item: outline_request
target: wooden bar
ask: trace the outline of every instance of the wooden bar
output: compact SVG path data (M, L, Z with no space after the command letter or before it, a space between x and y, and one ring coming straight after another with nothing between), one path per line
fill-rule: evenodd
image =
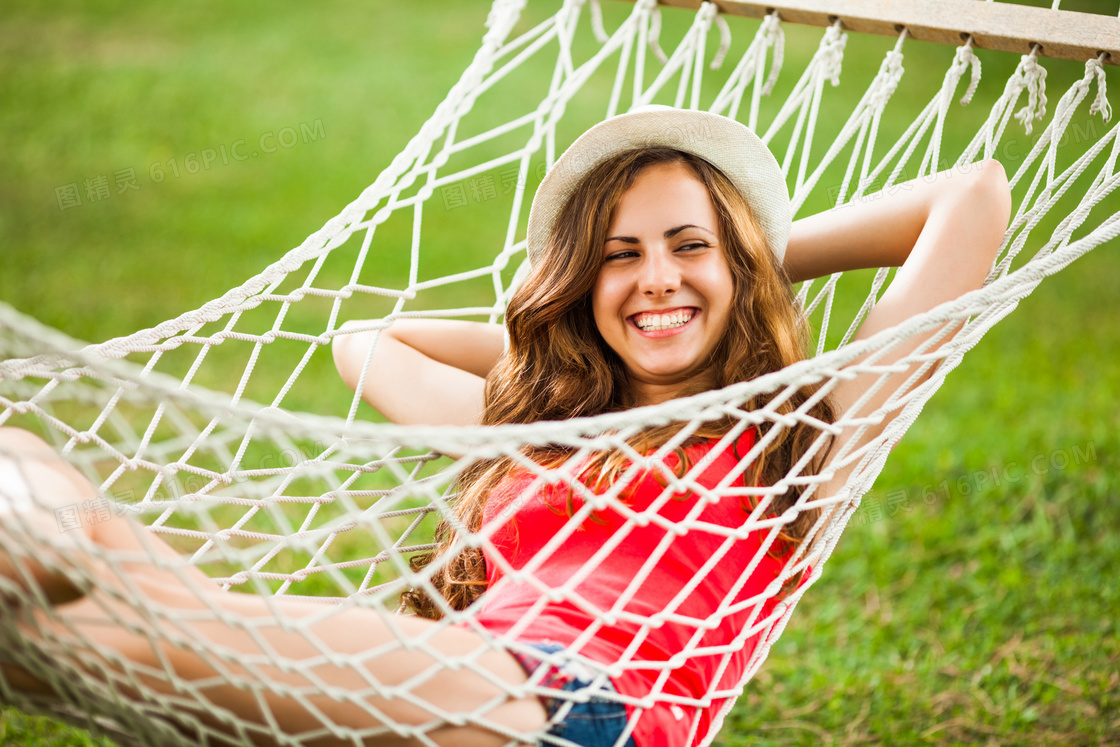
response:
M958 46L971 34L974 48L992 49L1021 54L1029 53L1033 43L1041 46L1040 56L1083 61L1104 54L1103 64L1120 65L1120 19L1104 15L1042 8L980 0L774 0L762 3L743 0L713 0L724 14L760 18L776 10L784 21L813 26L830 26L838 18L847 30L895 37L905 28L914 39ZM658 0L663 6L699 9L702 0Z

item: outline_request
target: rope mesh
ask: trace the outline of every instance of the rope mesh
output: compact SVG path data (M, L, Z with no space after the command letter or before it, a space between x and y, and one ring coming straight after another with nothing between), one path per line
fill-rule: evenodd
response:
M139 662L126 657L33 592L4 581L0 591L23 598L22 612L1 618L5 658L51 683L62 700L24 694L0 682L3 699L107 734L124 744L192 744L226 735L300 745L328 736L356 741L395 733L431 745L446 725L476 724L518 738L493 716L505 696L544 694L575 703L589 694L550 689L541 671L524 686L511 686L483 662L490 648L528 652L516 639L550 600L588 611L594 622L558 663L583 666L598 686L628 673L653 671L653 686L643 697L595 691L628 706L630 729L659 708L687 720L690 744L708 744L824 563L890 451L962 356L1044 278L1120 232L1120 213L1101 214L1118 182L1116 127L1071 148L1067 130L1082 107L1108 121L1104 68L1096 59L1051 108L1037 54L1025 55L961 153L948 153L942 136L961 106L985 94L979 60L969 44L958 48L938 91L911 115L912 124L892 143L880 142L882 119L905 75L905 31L890 50L850 111L828 95L842 78L848 34L837 24L822 31L817 52L801 72L783 66L784 32L778 16L734 27L755 37L721 81L706 81L707 39L716 32L721 60L729 48L728 26L707 3L676 48L664 50L656 4L640 0L613 33L573 0L546 22L513 36L523 3L497 0L479 53L421 131L353 203L263 272L200 308L125 337L85 346L0 306L0 423L36 430L98 489L65 506L32 489L43 515L17 511L1 534L13 556L67 569L81 584L116 600L103 614L142 631L157 650L196 650L209 669L195 676L174 670L165 655ZM816 357L755 380L652 407L578 420L496 428L400 427L368 421L356 395L344 413L300 412L307 368L339 334L386 328L399 318L499 319L524 269L524 228L533 187L565 146L593 120L650 102L704 108L746 121L770 145L789 180L795 211L822 194L835 206L942 168L998 156L1011 128L1046 125L1030 150L1006 166L1017 198L1014 216L986 286L867 340L852 342L854 332L891 280L888 270L803 283L797 299L814 325ZM504 563L502 585L528 584L545 595L505 637L491 637L477 619L483 601L418 632L394 612L402 590L428 588L438 563L414 574L408 558L431 547L437 520L451 516L458 476L476 460L508 454L524 469L524 498L566 489L580 500L562 527L523 568ZM160 566L203 595L225 590L310 603L304 615L248 618L217 604L186 613L172 601L116 577L134 558L87 543L76 527L132 515L176 550ZM776 485L744 488L741 476L770 438L797 422L813 422L823 435L864 431L893 416L881 436L835 455L820 475L809 474L804 459ZM505 226L490 265L471 269L421 239L426 211L475 188ZM823 423L779 405L808 385L822 383L822 394L855 375L898 386L882 405ZM627 605L679 537L704 536L714 550L655 615L636 616ZM613 605L604 606L584 594L599 562L637 533L653 529L664 537ZM621 527L564 585L545 585L536 572L604 512L618 517ZM548 71L539 102L523 102L495 127L488 97L524 65ZM394 635L359 651L344 651L317 626L345 613L376 617ZM425 695L435 678L467 673L504 694L455 712ZM690 618L688 599L714 568L740 562L709 619ZM730 430L686 470L674 470L671 453L707 422L730 422ZM810 508L823 510L806 541L773 569L767 559L786 523ZM606 489L580 483L580 465L608 449L629 455L631 465ZM252 653L200 647L190 620L229 625L257 643ZM712 657L714 680L700 697L668 689L671 670L696 657ZM622 658L608 664L584 653L584 645L616 625L635 633ZM645 659L642 642L667 625L694 631L664 662ZM259 720L240 718L207 693L215 681L232 685L259 709ZM406 681L379 681L378 659L402 651L424 662ZM488 645L462 655L443 651L439 637L454 625L483 634ZM653 455L635 452L629 440L652 425L679 424L668 444ZM754 502L748 518L733 527L711 522L704 510L726 500ZM290 733L280 696L319 716L318 728ZM782 73L800 77L769 122L761 103ZM561 466L545 470L523 455L530 446L566 447L571 454ZM464 544L488 548L517 512L516 504ZM766 433L713 479L708 469L750 433ZM806 486L798 506L777 516L766 508L792 485ZM83 547L98 565L73 564L41 547ZM658 486L647 506L630 505L635 486L654 478ZM264 368L291 372L275 391L257 385ZM832 138L818 133L822 108L841 126ZM304 643L278 649L269 636L281 629ZM846 472L845 488L831 495L815 488ZM344 688L320 672L332 666L351 674ZM735 633L716 641L707 632L733 622ZM915 334L933 337L898 359ZM768 406L751 410L745 402L771 392ZM406 246L382 237L402 230L412 237ZM0 490L16 500L17 482L0 482ZM412 708L409 720L392 717L401 702ZM786 595L781 588L804 574L807 579ZM964 324L957 334L944 333L947 321ZM648 51L665 57L654 73Z

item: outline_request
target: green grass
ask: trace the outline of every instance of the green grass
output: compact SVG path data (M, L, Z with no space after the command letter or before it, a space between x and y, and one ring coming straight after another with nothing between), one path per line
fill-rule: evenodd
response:
M1115 568L1120 567L1118 484L1120 360L1120 252L1115 244L1099 248L1040 286L965 359L905 437L824 571L720 734L723 744L1120 744L1120 645ZM471 59L482 31L486 4L296 3L173 6L8 2L0 11L0 299L80 339L104 341L197 307L266 267L350 202L413 136ZM477 204L463 210L435 211L427 249L443 265L478 266L499 212ZM910 43L897 103L910 114L935 91L953 50ZM186 157L302 125L321 128L322 137L188 174ZM86 733L9 710L0 711L0 744L89 745ZM858 97L891 40L850 40L841 87L825 91L838 108ZM131 167L140 189L60 211L55 188ZM983 54L985 78L976 102L952 116L975 124L1017 59ZM787 69L764 113L774 111L820 32L787 29ZM339 386L313 386L284 404L337 414L349 399ZM1048 61L1051 104L1084 67ZM259 392L275 392L292 365L278 345L277 370L260 372ZM542 78L526 75L511 81L512 99L542 95ZM334 382L329 356L318 355L303 379ZM1083 107L1075 122L1082 132L1105 130ZM501 121L504 102L483 101L481 116ZM666 37L681 34L683 18L666 10ZM1013 121L1008 134L1022 148L1033 140ZM172 158L182 172L154 183L152 164L169 173ZM385 232L406 245L408 227L390 223ZM744 25L736 23L735 53L745 49ZM628 4L607 4L608 26ZM908 121L889 119L883 131L899 133ZM908 512L891 502L901 491L911 500ZM378 269L394 277L403 270L391 261ZM1115 196L1095 216L1120 210ZM819 143L840 125L824 121ZM240 353L220 353L233 371Z

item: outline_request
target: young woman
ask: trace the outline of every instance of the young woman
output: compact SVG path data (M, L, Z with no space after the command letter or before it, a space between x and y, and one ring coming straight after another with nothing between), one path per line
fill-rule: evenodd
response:
M771 486L807 455L805 473L823 474L846 436L824 445L813 427L743 429L730 419L705 424L682 440L680 423L645 429L621 449L576 457L559 446L527 448L517 464L509 457L474 462L459 479L458 522L491 538L486 550L470 549L446 523L434 554L415 563L427 580L402 600L414 614L389 620L377 610L348 605L330 613L294 601L208 591L204 576L170 561L176 556L133 522L105 522L61 552L61 563L89 567L90 542L115 551L124 561L88 594L52 568L51 555L0 565L0 584L41 585L57 604L27 635L63 634L73 628L114 652L84 666L106 679L140 664L146 687L169 693L160 667L198 685L197 696L252 724L276 723L287 734L310 733L328 721L345 728L371 729L388 721L421 727L437 744L504 744L514 732L541 743L679 745L702 740L724 700L708 696L735 687L763 633L743 632L772 612L780 593L750 607L777 578L789 589L800 580L785 563L817 516L809 509L777 530L727 539L757 508L776 518L798 501L801 491L747 500L720 495L721 486ZM402 320L380 334L358 333L338 338L333 351L342 378L394 423L451 425L521 423L622 411L732 384L780 369L804 355L805 337L788 283L850 269L900 265L898 274L858 331L865 338L981 285L1001 244L1011 205L1003 169L992 160L909 183L881 196L791 224L784 179L773 157L746 127L714 114L658 108L615 117L585 133L556 164L535 196L527 237L531 271L510 302L505 325ZM0 430L0 491L14 516L35 517L27 496L93 495L93 487L27 432ZM810 387L782 405L786 413L804 405L815 420L872 412L913 373L899 371L877 390L881 375L845 379L823 400ZM181 620L177 636L151 635L152 620L110 593L114 585ZM342 656L293 669L256 661L270 648L310 662L324 647ZM388 685L416 681L408 698L367 695L367 677ZM51 694L51 688L9 665L4 674L21 687ZM666 471L633 464L626 454L665 454ZM427 619L470 607L472 624L446 625ZM201 709L194 715L217 730L231 731L222 711ZM233 651L221 678L213 678L214 651ZM893 349L888 360L899 360L926 338L918 336ZM814 496L835 494L846 474L839 470ZM441 657L470 663L428 676ZM619 500L593 509L585 498L606 493ZM319 683L362 696L328 697ZM314 614L302 632L284 623ZM741 457L761 443L760 457L745 465ZM887 423L884 419L860 437L873 439ZM538 700L526 683L553 693ZM424 645L385 646L404 637ZM688 490L667 487L687 476ZM446 714L471 714L456 725ZM167 563L143 562L150 552ZM762 395L744 409L767 404Z

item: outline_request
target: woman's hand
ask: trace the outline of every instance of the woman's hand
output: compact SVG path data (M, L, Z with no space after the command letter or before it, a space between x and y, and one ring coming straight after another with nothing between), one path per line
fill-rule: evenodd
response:
M335 364L343 380L355 391L361 382L361 397L392 422L404 425L478 425L482 415L485 378L503 352L503 329L500 325L452 320L405 319L394 321L389 328L378 331L365 331L336 337L332 345Z

